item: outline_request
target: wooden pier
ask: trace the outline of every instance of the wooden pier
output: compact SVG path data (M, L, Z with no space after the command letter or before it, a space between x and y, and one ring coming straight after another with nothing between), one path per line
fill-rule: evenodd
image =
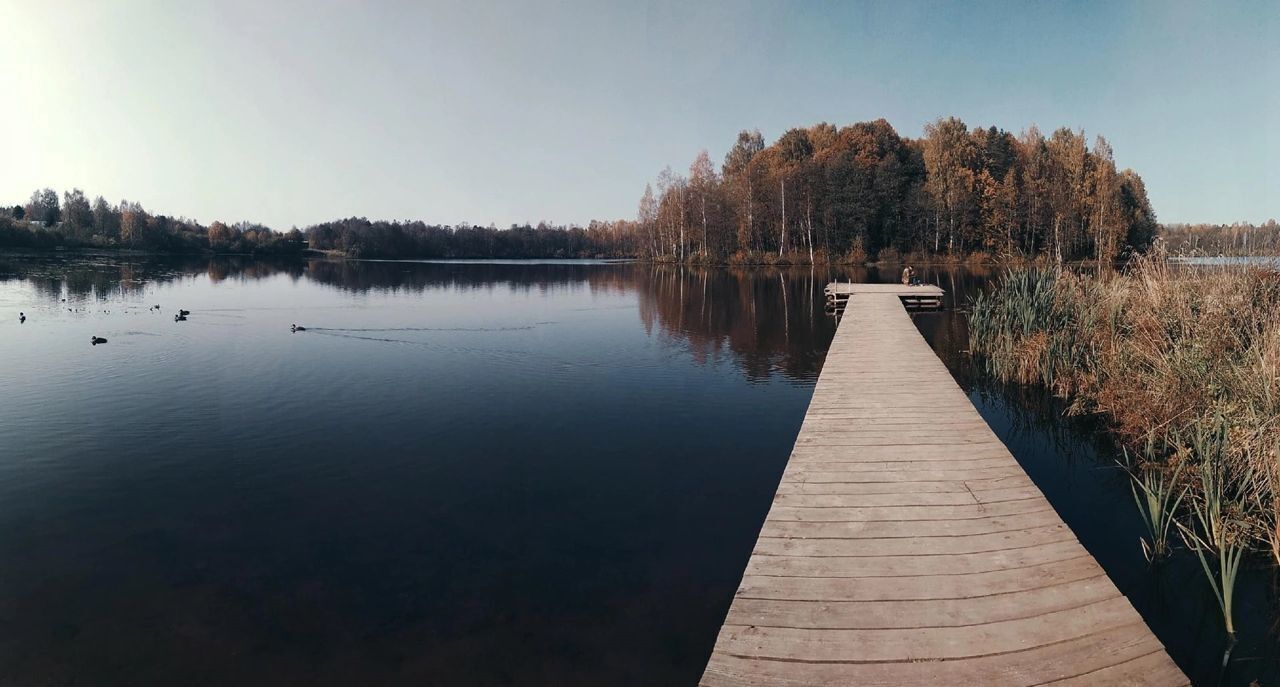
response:
M1144 622L994 434L914 326L901 298L918 294L922 287L840 284L847 303L788 464L700 684L705 685L879 685L948 684L973 685L1185 685L1189 683Z
M930 284L911 286L896 284L865 284L834 282L827 285L824 289L827 311L834 314L842 313L850 297L856 293L867 295L877 294L884 295L889 294L898 296L903 306L909 311L924 310L936 310L942 308L945 292L940 287Z

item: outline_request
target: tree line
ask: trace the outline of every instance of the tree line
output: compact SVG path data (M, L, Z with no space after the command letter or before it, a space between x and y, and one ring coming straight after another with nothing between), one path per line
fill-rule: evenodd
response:
M1046 137L1034 126L1017 136L995 127L971 129L956 117L930 123L921 139L902 137L883 119L839 128L827 123L789 130L768 146L759 131L741 131L718 169L705 150L697 155L686 176L665 168L644 190L635 220L595 221L586 227L518 226L505 229L348 219L316 225L305 230L311 247L365 257L513 258L578 257L635 257L674 262L733 263L799 263L889 261L908 253L956 258L969 256L1115 260L1127 251L1147 248L1159 229L1141 177L1131 170L1117 170L1110 145L1099 135L1090 147L1083 133L1061 128Z
M138 203L127 201L112 205L100 196L91 202L79 188L60 195L50 188L35 191L27 203L0 208L0 247L53 248L121 248L174 253L218 252L223 253L274 254L298 253L308 248L359 258L633 258L641 255L630 223L593 221L587 226L516 225L504 230L491 227L432 225L419 221L371 221L365 218L346 218L280 233L255 222L224 223L218 220L206 226L193 220L149 213Z
M0 246L45 249L64 247L87 248L119 248L178 253L210 251L233 253L260 253L283 254L300 252L304 246L304 236L297 228L282 234L258 223L241 222L230 225L217 221L205 226L193 220L150 213L139 203L125 200L113 205L99 195L91 202L80 188L64 192L61 199L56 191L46 188L34 192L27 203L0 209Z
M347 218L280 233L255 223L211 224L147 213L138 203L90 200L78 189L59 195L51 189L37 190L28 202L0 213L0 245L126 247L165 251L296 252L307 246L356 258L529 258L636 257L659 261L745 264L895 261L898 256L932 257L1045 258L1059 262L1092 258L1108 262L1149 245L1159 229L1141 177L1131 170L1117 170L1110 144L1100 135L1089 146L1084 133L1061 127L1046 138L1034 125L1018 135L993 127L972 129L954 116L927 124L922 138L902 137L883 119L840 127L825 123L789 130L769 145L758 131L741 131L717 169L706 150L696 156L686 176L665 168L643 192L635 220L593 221L588 226L514 225L507 229Z
M491 227L433 225L418 221L403 222L371 221L365 218L350 218L309 226L305 233L311 248L338 252L349 257L382 258L414 257L451 259L474 258L508 259L529 258L633 258L640 256L633 231L628 222L591 222L589 226L513 225L507 229Z
M1157 224L1141 178L1131 170L1117 170L1111 146L1099 135L1090 148L1083 133L1062 127L1047 137L1033 126L1017 136L995 127L972 129L955 117L929 123L921 139L902 137L883 119L839 128L827 123L789 130L768 146L759 131L741 131L717 171L705 149L694 159L687 176L665 169L640 198L636 227L644 256L671 261L814 262L840 260L859 263L868 257L914 252L932 255L1046 256L1057 261L1085 259L1114 260L1128 248L1144 249L1156 234Z
M1271 219L1258 226L1250 223L1218 224L1171 224L1162 226L1161 235L1166 248L1170 254L1243 256L1254 255L1280 256L1280 222Z

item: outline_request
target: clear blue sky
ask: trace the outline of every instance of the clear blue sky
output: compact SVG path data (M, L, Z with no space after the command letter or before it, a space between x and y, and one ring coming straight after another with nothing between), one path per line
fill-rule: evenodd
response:
M904 135L920 136L925 122L947 115L1018 131L1035 122L1045 132L1064 125L1109 138L1119 165L1141 173L1161 221L1260 221L1280 214L1280 3L1219 3L889 3L529 3L185 2L0 0L1 202L23 202L35 187L69 188L142 202L149 210L207 221L259 220L279 229L344 216L482 224L632 217L644 185L666 164L683 171L704 146L719 161L739 128L759 128L770 141L792 126L886 118Z

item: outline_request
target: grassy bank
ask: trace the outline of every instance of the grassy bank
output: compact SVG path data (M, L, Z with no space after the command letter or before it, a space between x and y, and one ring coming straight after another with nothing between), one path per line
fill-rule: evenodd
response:
M1009 271L991 292L974 300L970 326L970 349L993 376L1009 382L1043 384L1070 400L1072 412L1104 414L1126 451L1134 481L1134 495L1150 533L1143 546L1153 562L1172 554L1176 541L1199 558L1221 606L1228 632L1232 632L1231 589L1243 555L1263 551L1280 564L1280 273L1262 268L1176 268L1159 259L1143 259L1124 272L1091 276L1041 269Z

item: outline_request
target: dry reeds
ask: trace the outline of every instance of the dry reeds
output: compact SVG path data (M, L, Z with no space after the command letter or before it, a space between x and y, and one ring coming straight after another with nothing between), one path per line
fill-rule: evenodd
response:
M993 291L975 299L970 320L970 348L994 377L1017 383L1041 383L1072 401L1072 411L1102 413L1109 419L1122 444L1141 453L1143 459L1129 466L1134 478L1134 494L1151 537L1142 546L1151 560L1168 554L1170 523L1175 523L1185 543L1198 556L1221 609L1228 632L1233 632L1231 591L1245 551L1264 551L1280 564L1280 346L1280 273L1259 267L1225 266L1201 268L1173 267L1157 256L1140 260L1124 273L1085 278L1066 271L1039 269L1008 271Z

